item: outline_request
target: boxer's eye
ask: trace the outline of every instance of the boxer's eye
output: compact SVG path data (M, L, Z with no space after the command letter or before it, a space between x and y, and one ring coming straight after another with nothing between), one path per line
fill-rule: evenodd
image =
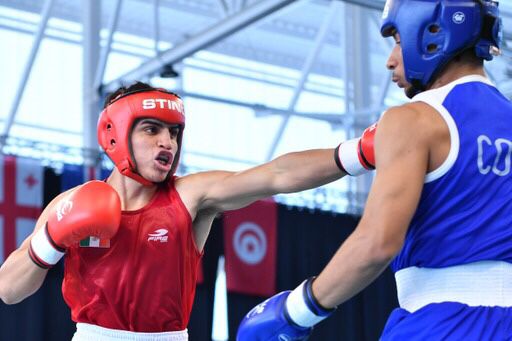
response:
M173 127L169 129L170 134L172 138L174 138L178 136L180 130L179 127Z
M158 127L151 125L144 127L144 131L149 134L154 134L158 133Z

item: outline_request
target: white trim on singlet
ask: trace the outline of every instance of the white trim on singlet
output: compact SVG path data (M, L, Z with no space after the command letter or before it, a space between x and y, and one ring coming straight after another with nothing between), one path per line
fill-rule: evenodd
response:
M83 323L77 323L76 325L77 329L71 341L93 341L97 340L108 341L180 341L188 341L188 334L187 329L180 331L153 333L149 333L135 332L106 328L91 324Z
M429 304L447 302L457 302L473 306L487 306L512 307L512 264L502 261L481 261L472 263L442 268L420 268L415 266L402 269L395 273L398 300L400 307L410 312L414 312Z
M441 165L436 169L426 174L424 182L428 183L440 178L448 172L454 164L458 155L460 147L460 141L458 129L453 118L446 108L442 104L447 96L454 87L460 84L471 82L481 82L489 85L494 86L487 78L479 75L470 75L457 79L457 80L439 88L426 91L419 94L412 98L410 102L423 102L433 107L441 116L445 121L449 129L451 145L450 146L450 150L447 157Z

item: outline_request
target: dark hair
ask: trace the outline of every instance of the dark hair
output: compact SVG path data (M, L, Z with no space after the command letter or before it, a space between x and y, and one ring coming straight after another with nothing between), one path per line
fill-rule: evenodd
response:
M470 48L461 52L452 59L452 61L470 63L479 66L483 66L484 62L484 58L478 57L474 49L475 48Z
M120 97L126 94L134 92L147 91L157 90L157 89L146 83L140 82L141 81L137 81L131 85L127 86L122 86L115 91L107 95L103 108L107 107L110 104Z

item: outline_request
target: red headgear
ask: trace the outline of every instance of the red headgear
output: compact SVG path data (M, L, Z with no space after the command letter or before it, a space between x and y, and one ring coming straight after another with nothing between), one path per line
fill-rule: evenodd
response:
M100 113L97 130L98 140L100 145L111 159L120 172L124 175L132 178L145 185L152 185L153 183L145 179L137 173L135 161L132 154L130 141L130 137L135 121L142 118L153 118L169 124L176 124L180 126L180 130L177 138L178 146L178 150L174 158L170 172L170 176L175 173L178 164L181 148L182 137L185 124L184 108L182 100L175 94L162 89L155 90L139 90L123 94L109 103L105 109Z

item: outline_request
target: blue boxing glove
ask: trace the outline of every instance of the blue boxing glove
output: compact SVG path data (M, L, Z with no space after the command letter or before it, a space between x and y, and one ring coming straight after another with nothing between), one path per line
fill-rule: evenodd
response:
M312 283L314 279L313 277L304 282L294 290L282 292L270 298L253 308L243 319L238 329L237 337L237 341L282 341L307 340L313 329L313 326L329 316L335 309L326 309L319 304L313 295L312 290Z

